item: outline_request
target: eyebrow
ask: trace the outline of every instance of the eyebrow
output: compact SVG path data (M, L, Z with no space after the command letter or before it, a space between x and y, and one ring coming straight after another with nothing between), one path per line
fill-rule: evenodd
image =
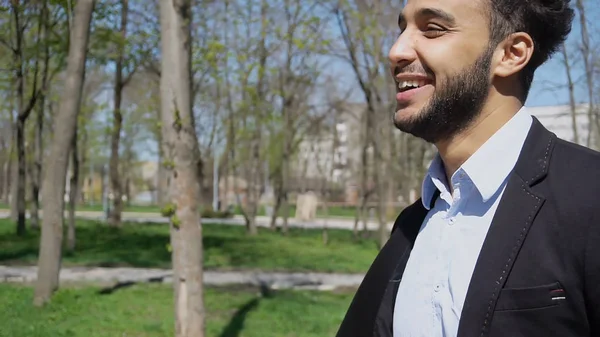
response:
M440 9L434 8L420 8L415 15L416 17L427 18L436 18L444 21L450 25L455 25L456 21L455 17L451 14ZM403 13L400 13L398 20L398 26L401 27L406 23L406 19Z

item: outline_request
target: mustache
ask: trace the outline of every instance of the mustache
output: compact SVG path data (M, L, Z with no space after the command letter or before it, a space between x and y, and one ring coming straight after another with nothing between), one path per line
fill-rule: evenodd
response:
M419 66L415 64L411 64L403 67L399 66L395 66L393 71L393 75L396 76L400 74L408 73L413 74L418 74L426 76L430 76L430 71L423 67Z

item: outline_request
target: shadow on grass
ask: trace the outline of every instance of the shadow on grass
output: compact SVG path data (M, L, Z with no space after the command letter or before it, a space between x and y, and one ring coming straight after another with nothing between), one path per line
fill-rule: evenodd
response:
M112 286L101 289L98 292L99 295L109 295L119 290L133 286L137 284L144 283L162 283L163 279L167 277L167 275L163 275L165 276L160 276L151 278L141 281L127 281L119 282Z
M4 264L12 264L13 261L18 261L23 259L36 260L38 256L39 234L39 230L34 230L28 229L24 236L17 236L12 227L13 226L3 228L4 230L0 232L0 248L0 261Z
M262 298L270 298L274 296L272 290L265 284L261 284L260 289L261 293L261 297L252 299L238 309L227 325L225 327L220 334L219 337L238 337L244 328L244 324L246 320L249 313L257 308Z
M253 310L256 309L260 301L260 298L256 298L251 300L238 309L238 310L218 337L238 337L243 329L244 327L244 323L248 314Z

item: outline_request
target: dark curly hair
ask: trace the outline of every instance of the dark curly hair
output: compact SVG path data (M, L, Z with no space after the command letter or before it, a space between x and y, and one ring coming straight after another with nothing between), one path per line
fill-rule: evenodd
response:
M524 32L530 35L534 43L534 52L529 62L523 69L520 75L520 79L524 92L524 101L527 97L534 77L535 70L549 59L560 47L567 37L571 30L571 26L574 16L574 11L570 6L570 0L486 0L490 6L489 11L491 24L490 39L495 45L499 43L512 33L519 32Z

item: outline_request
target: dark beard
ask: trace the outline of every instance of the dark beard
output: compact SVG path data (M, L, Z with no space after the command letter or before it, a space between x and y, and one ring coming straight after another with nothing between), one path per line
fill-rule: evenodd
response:
M397 128L402 131L423 139L430 143L434 143L451 138L467 128L480 113L489 93L489 76L493 49L488 48L471 66L455 76L451 77L441 85L439 90L435 92L430 102L419 111L417 115L409 120L399 121L394 117L394 123Z

